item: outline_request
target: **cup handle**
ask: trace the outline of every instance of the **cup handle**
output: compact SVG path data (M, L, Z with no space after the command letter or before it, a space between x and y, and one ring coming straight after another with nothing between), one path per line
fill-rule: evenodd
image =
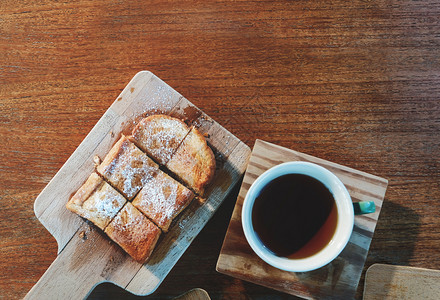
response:
M360 201L362 202L357 202L353 203L354 213L355 215L359 215L373 213L375 212L376 208L374 201Z

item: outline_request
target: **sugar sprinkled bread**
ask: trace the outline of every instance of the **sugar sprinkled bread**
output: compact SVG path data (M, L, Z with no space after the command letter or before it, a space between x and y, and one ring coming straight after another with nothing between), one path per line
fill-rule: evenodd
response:
M194 196L193 192L160 170L158 174L151 180L147 182L132 202L134 206L148 217L165 232L167 232L170 225L173 220L182 210L186 208L193 198Z
M211 149L208 145L204 137L196 128L193 128L185 138L171 159L166 165L167 168L176 175L199 195L203 195L205 187L213 178L216 164L214 155Z
M172 222L189 204L195 196L193 191L203 196L205 187L212 180L215 170L215 158L203 135L195 128L189 128L183 121L164 115L155 115L143 119L132 132L133 136L127 137L123 135L112 148L101 163L97 166L96 170L65 206L70 210L90 220L100 228L116 243L138 262L143 263L150 257L162 231L167 232ZM160 170L157 162L166 167L179 182Z
M86 181L69 201L66 205L67 208L73 212L87 219L92 222L98 227L103 230L109 224L111 220L118 212L122 208L126 201L124 197L108 184L96 173L92 173Z
M141 120L132 132L132 139L136 144L140 148L161 165L165 165L170 159L190 130L190 129L185 123L178 119L165 115L153 115Z
M148 259L153 251L161 233L161 230L151 221L141 213L128 201L121 210L105 229L105 233L131 256L135 260L141 263L145 263Z
M133 199L137 193L148 180L150 180L158 169L158 165L143 152L132 143L126 136L122 136L118 142L114 145L103 161L97 168L98 173L100 174L129 200Z

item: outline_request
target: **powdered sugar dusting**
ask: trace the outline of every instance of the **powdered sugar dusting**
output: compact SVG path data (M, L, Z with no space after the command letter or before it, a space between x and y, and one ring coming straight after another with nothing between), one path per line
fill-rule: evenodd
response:
M135 209L131 203L128 203L125 208L125 211L124 211L126 215L125 217L124 224L126 227L130 227L140 223L141 219L143 219L143 216Z
M193 124L194 127L198 128L202 127L204 121L205 121L203 117L203 116L199 118L194 121Z
M172 180L165 180L161 185L155 184L151 184L147 186L148 192L142 195L148 195L148 199L145 199L148 201L152 215L154 215L157 222L161 224L173 218L176 211L176 204L178 187L178 183Z
M205 115L202 115L194 121L192 125L196 128L198 129L203 128L208 128L212 126L214 122L212 119Z
M174 155L171 160L167 164L167 168L176 174L183 181L190 186L194 188L195 180L194 174L198 174L197 168L199 168L199 162L195 157L198 153L194 151L196 153L190 153L186 151L187 149L194 150L189 147L181 147ZM185 140L183 145L188 144Z
M177 94L172 88L165 84L159 81L159 84L155 87L153 91L147 90L145 95L142 97L147 99L145 106L143 108L143 113L154 114L165 113L171 110L175 104L173 100L173 96Z
M136 227L142 222L145 217L129 202L126 203L126 204L113 220L111 223L113 227L118 228L119 231L130 231L135 230Z
M107 183L103 183L100 188L95 191L83 204L84 217L88 219L94 223L99 227L103 229L118 212L124 204L126 202L125 198L116 191L109 185Z
M157 169L157 165L145 154L133 144L126 139L121 145L121 148L118 156L113 159L104 169L103 175L129 199L133 198L136 193L150 180Z
M133 133L134 138L144 150L148 152L153 158L163 165L170 160L175 151L190 129L184 124L178 120L172 118L164 117L160 118L146 119L142 122L140 124Z
M172 158L171 157L176 147L177 147L181 140L171 129L175 122L171 122L167 120L164 124L163 122L164 130L157 131L151 130L147 130L148 139L146 141L146 146L151 150L153 157L161 157L160 161L165 162Z
M178 225L180 229L184 229L186 225L187 222L188 224L188 219L185 219L185 218L181 220L178 224Z
M141 101L131 113L127 112L126 113L127 120L122 124L124 134L129 134L136 124L138 123L139 119L150 115L159 114L168 114L176 104L180 96L176 91L159 79L153 77L152 86L148 89L144 89L138 96L140 101Z
M145 185L134 201L133 204L165 231L167 231L169 225L174 217L176 217L180 212L188 203L191 199L192 193L173 179L164 173L161 173Z

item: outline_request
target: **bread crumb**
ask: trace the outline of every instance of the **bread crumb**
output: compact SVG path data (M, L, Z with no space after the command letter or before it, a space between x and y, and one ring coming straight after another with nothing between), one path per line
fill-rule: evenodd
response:
M114 138L115 135L113 131L110 132L111 138Z
M87 237L84 231L82 231L79 233L79 237L84 240L88 239L87 238Z
M99 166L101 164L101 160L99 156L97 155L96 154L93 158L93 160L95 167Z

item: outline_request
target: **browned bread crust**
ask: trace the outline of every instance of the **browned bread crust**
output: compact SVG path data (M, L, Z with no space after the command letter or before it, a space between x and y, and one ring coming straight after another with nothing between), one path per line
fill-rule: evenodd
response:
M115 242L120 246L135 260L141 263L145 263L148 259L153 251L161 233L161 231L157 226L141 213L129 202L128 202L105 229L105 233Z
M148 217L165 232L167 232L170 225L174 218L184 209L189 205L194 196L193 192L185 187L175 180L160 170L158 175L149 181L145 185L132 202L134 206Z
M165 165L170 159L190 130L190 129L185 123L178 119L165 115L153 115L146 118L142 119L132 131L132 139L137 146L160 164Z
M133 199L138 192L147 181L150 180L158 169L158 165L130 141L126 136L122 136L120 140L114 145L101 164L98 166L97 171L102 176L129 200Z
M66 205L67 208L73 212L87 219L92 222L98 227L103 230L122 207L125 203L126 199L107 183L96 173L92 173L86 181L69 201Z
M167 168L176 175L199 195L203 195L205 187L213 178L216 166L215 157L211 149L208 145L204 137L196 128L193 128L185 138L171 159L166 165Z
M189 128L183 121L164 115L154 115L142 120L132 132L133 136L127 137L123 135L113 147L96 170L104 179L100 177L97 173L93 173L66 205L68 209L91 221L100 228L115 242L137 261L143 263L150 257L162 231L167 232L172 222L189 204L195 196L193 192L203 196L205 188L213 178L216 166L214 154L201 133L195 128ZM158 165L148 155L165 166L187 186L186 187L160 170ZM133 203L127 201L124 196L129 200L133 200Z

